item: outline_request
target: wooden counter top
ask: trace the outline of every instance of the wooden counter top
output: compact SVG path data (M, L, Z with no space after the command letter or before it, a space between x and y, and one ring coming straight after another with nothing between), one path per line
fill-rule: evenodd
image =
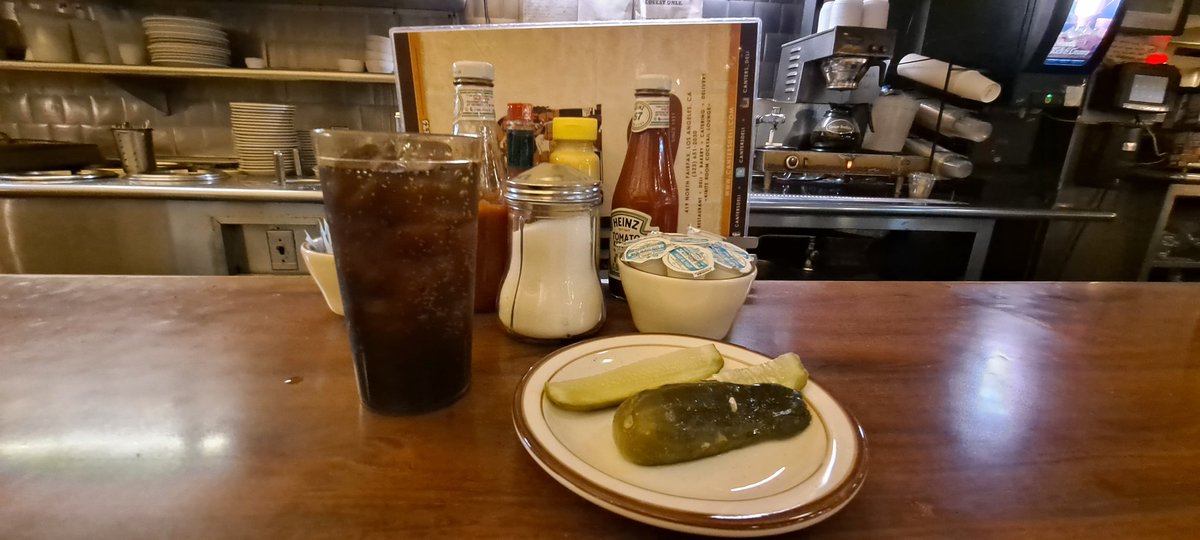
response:
M530 365L555 347L524 344L505 337L493 315L477 319L473 385L466 398L444 411L416 417L384 417L359 406L342 319L328 312L314 284L307 277L49 277L0 275L0 538L396 538L669 537L673 535L595 507L549 478L526 454L513 431L510 408L514 386ZM1200 286L1144 284L759 283L728 341L771 355L796 350L817 380L854 414L867 432L870 456L866 484L843 512L797 535L812 538L1191 538L1200 528ZM605 334L632 331L625 305L613 303Z

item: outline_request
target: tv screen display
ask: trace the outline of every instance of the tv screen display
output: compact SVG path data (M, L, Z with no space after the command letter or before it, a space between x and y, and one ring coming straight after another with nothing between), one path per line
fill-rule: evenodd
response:
M1123 0L1075 0L1065 22L1044 62L1045 66L1064 66L1075 67L1087 65L1111 30L1115 31L1113 21L1121 5Z

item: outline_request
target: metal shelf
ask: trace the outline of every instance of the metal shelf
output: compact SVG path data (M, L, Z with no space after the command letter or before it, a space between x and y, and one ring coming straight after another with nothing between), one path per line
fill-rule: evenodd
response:
M97 75L181 78L216 78L291 81L326 81L352 83L391 84L395 82L395 74L357 73L333 71L229 68L211 67L176 67L141 65L125 65L35 62L17 61L0 61L0 71L18 71L93 74Z
M1148 265L1152 268L1175 269L1200 269L1200 261L1188 260L1155 260Z

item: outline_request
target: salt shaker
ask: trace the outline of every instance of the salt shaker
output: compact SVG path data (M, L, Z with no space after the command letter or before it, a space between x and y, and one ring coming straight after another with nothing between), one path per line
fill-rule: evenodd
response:
M605 303L597 269L598 257L599 209L603 196L599 182L568 166L544 163L509 180L504 191L509 210L510 254L507 270L500 289L498 315L506 330L514 336L537 340L566 340L588 335L600 329L605 319Z

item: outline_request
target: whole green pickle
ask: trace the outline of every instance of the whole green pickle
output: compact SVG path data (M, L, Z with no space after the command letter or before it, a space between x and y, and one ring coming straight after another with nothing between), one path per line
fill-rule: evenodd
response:
M745 385L721 382L700 382L681 384L672 384L641 392L621 403L613 418L613 433L618 450L631 462L642 465L664 465L703 458L768 440L785 439L801 432L810 424L811 417L801 393L785 386L774 384Z

